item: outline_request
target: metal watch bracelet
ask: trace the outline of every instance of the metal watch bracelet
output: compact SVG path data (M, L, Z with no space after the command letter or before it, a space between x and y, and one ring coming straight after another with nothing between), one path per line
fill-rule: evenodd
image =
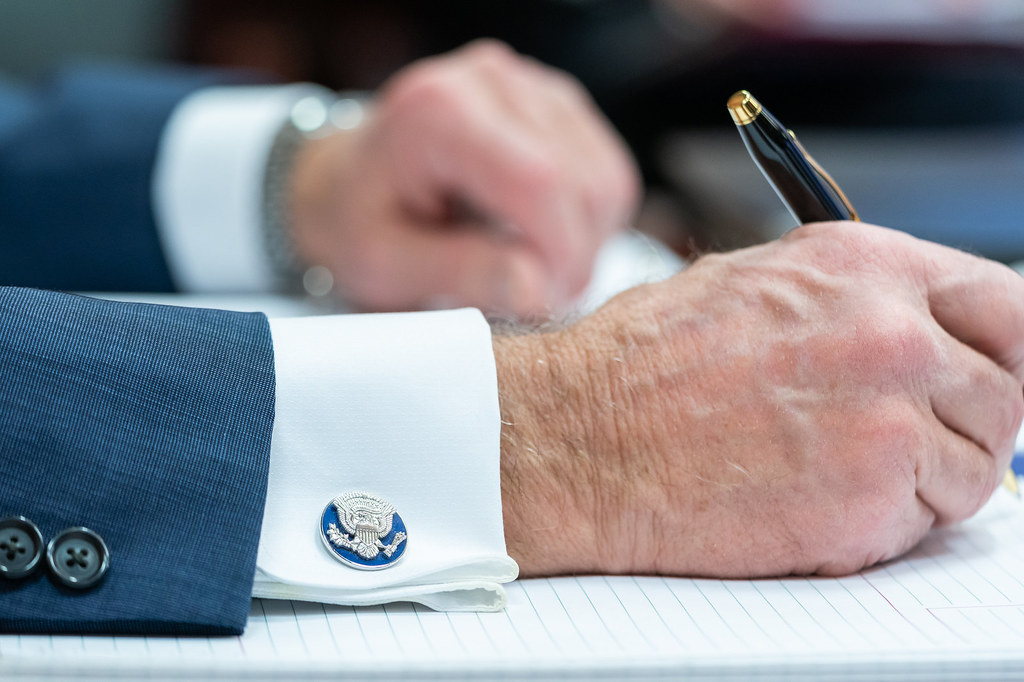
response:
M354 129L361 124L366 114L365 95L354 93L336 94L326 89L299 99L291 108L288 116L276 134L266 161L262 185L261 231L265 250L281 290L290 293L306 293L313 296L325 296L333 287L333 278L325 266L304 264L297 257L291 237L291 208L289 204L289 185L297 155L306 142L326 137L339 131Z

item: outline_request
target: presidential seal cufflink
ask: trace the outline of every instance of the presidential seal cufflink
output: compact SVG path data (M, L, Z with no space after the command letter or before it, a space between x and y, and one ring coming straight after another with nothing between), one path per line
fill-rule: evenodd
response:
M325 507L321 520L320 535L332 556L350 566L364 570L375 570L391 566L404 554L407 544L407 532L403 521L392 505L380 497L363 492L349 492L336 497Z

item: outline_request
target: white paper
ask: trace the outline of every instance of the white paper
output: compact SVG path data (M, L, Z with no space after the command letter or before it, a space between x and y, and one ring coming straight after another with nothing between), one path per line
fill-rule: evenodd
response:
M347 607L274 600L254 600L247 629L242 637L214 638L0 636L0 668L14 675L215 675L219 677L284 674L294 677L325 674L352 679L428 676L500 676L511 679L614 677L627 674L637 678L688 675L692 679L873 679L909 676L915 679L1022 679L1024 671L1024 504L1001 489L991 503L975 518L956 528L933 531L918 548L902 559L848 577L726 581L652 577L592 576L518 581L508 587L509 607L499 613L443 613L407 603L372 607Z

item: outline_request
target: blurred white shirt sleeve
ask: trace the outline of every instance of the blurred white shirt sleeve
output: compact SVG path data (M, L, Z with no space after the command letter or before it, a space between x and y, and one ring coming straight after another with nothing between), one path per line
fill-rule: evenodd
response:
M179 290L189 293L250 293L271 291L275 284L274 273L264 247L260 226L261 197L264 169L275 135L287 118L292 107L304 97L324 91L312 83L283 86L231 86L202 89L189 96L177 106L164 130L154 172L152 192L155 218L171 274Z

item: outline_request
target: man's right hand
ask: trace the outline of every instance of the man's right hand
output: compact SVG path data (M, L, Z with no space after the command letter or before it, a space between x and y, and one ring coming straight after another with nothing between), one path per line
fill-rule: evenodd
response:
M577 572L644 573L737 577L795 574L845 574L907 552L934 525L954 523L973 515L991 495L1007 468L1024 411L1024 279L1002 266L892 231L860 224L833 223L802 226L777 242L728 254L707 256L671 280L630 290L573 326L551 333L494 338L502 408L502 486L507 543L525 575Z

